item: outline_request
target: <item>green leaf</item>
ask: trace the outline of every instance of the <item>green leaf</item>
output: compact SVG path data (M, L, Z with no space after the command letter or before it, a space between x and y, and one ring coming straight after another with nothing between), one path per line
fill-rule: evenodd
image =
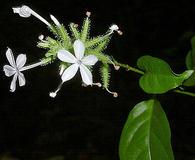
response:
M189 78L184 81L183 85L186 86L190 87L191 86L195 86L195 72L193 72L193 73Z
M195 67L195 36L191 38L191 44L192 48L188 53L186 57L186 65L188 69L193 69L194 71ZM186 86L195 86L195 71L183 84Z
M192 48L188 53L186 57L186 65L188 69L195 69L195 36L191 38L191 46Z
M147 101L144 101L136 105L130 113L124 127L122 132L120 141L119 150L120 160L174 160L174 158L171 146L171 134L169 124L165 114L160 104L157 100L152 99Z
M191 43L192 49L195 49L195 37L194 35L191 39Z
M181 85L182 85L183 81L190 77L193 72L192 70L188 70L184 72L181 74L177 74L173 73L169 65L164 61L160 59L150 56L146 55L138 59L138 60L137 64L139 68L145 72L144 75L140 78L139 82L140 86L146 93L155 94L160 94L164 93Z
M186 65L188 69L195 69L195 48L191 50L190 50L187 55L186 58Z

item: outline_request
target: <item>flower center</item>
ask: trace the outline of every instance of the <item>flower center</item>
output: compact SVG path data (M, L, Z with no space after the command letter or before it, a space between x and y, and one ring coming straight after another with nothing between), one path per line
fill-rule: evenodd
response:
M82 63L82 61L81 60L77 60L77 64L80 66Z
M18 73L20 72L18 68L15 68L17 74Z

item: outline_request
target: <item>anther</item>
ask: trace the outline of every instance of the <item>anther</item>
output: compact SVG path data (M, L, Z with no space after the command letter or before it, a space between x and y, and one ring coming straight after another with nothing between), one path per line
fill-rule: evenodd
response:
M113 97L117 98L118 97L118 93L116 92L112 92L107 88L106 87L107 92L113 95Z
M119 30L117 32L121 37L123 34L123 32Z
M114 63L114 66L115 70L119 70L120 68L120 66L119 65L115 65Z

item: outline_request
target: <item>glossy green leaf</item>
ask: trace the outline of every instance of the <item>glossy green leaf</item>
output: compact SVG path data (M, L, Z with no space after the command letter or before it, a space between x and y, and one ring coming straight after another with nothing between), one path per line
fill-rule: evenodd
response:
M150 56L146 55L138 59L138 60L137 64L139 68L145 72L145 74L140 78L139 83L141 88L147 93L155 94L159 94L164 93L181 85L182 85L183 81L190 77L193 72L192 70L188 70L181 74L177 74L173 73L173 72L168 64L164 61L160 59Z
M189 51L186 57L186 65L188 69L194 69L195 67L195 36L191 38L191 46L193 48Z
M144 101L136 105L130 113L124 127L122 132L120 141L119 150L120 160L173 160L174 158L171 146L171 134L169 124L165 114L160 104L157 100L153 100Z
M186 66L189 70L190 69L194 70L195 68L195 36L191 38L191 44L192 48L188 53L186 57ZM187 79L184 83L185 86L195 86L195 72L188 78L190 79Z
M188 87L193 86L195 86L195 72L193 72L193 74L185 81L184 81L183 85L186 86L190 86Z
M195 49L195 37L194 35L191 39L191 43L192 49Z

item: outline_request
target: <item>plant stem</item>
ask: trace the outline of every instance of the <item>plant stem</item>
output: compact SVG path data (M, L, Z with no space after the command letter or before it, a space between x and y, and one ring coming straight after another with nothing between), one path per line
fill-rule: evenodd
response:
M129 66L130 65L120 63L116 61L114 61L114 64L117 66L119 66L128 70L129 72L129 70L143 75L144 73L144 72L136 68Z
M119 66L128 70L129 72L129 70L142 75L144 74L144 72L136 68L130 66L126 64L120 63L114 60L114 64L117 66ZM193 97L195 97L195 93L184 91L178 89L174 89L176 90L173 90L173 92L186 95Z
M173 90L174 92L186 95L193 97L195 97L195 93L193 93L189 92L176 89L177 90Z

